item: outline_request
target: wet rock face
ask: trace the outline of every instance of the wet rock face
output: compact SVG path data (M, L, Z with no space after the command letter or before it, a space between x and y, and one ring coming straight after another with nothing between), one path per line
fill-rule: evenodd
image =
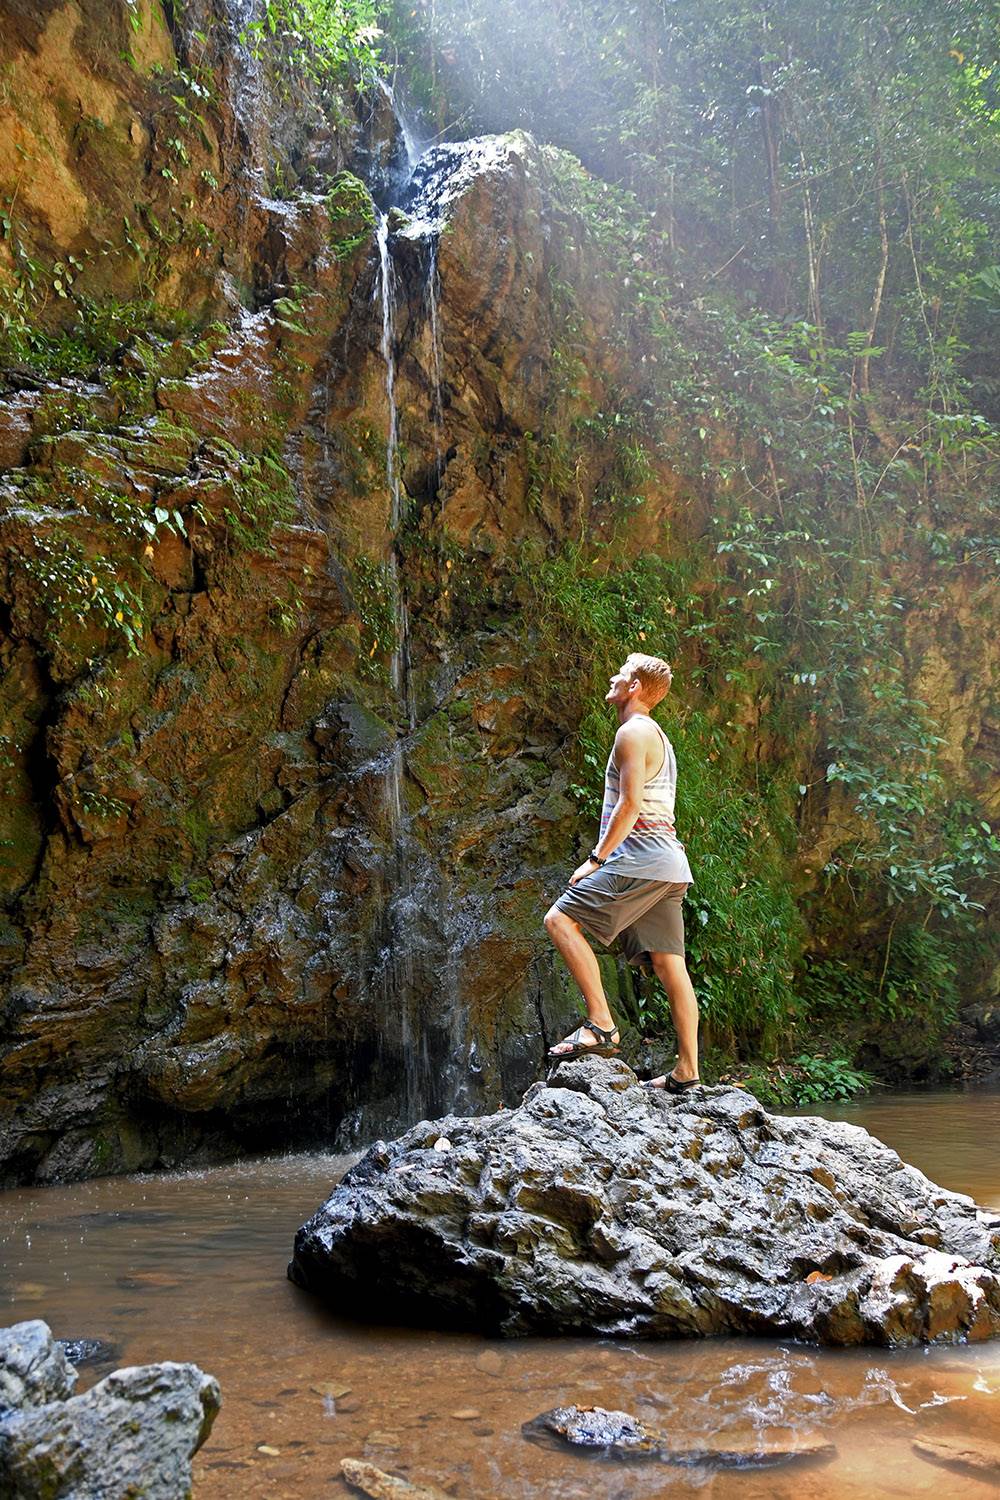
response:
M72 1500L76 1497L142 1494L152 1500L175 1500L190 1493L192 1456L207 1438L221 1404L218 1383L194 1365L169 1362L117 1370L81 1396L70 1396L76 1377L44 1322L34 1321L0 1331L0 1481L5 1500Z
M374 202L350 168L384 184L399 167L398 126L382 103L348 98L319 128L313 102L272 97L236 40L238 7L200 0L169 28L152 8L167 64L184 60L193 30L205 32L218 93L175 191L198 181L215 244L172 247L163 302L224 319L173 343L150 328L128 333L106 380L12 374L0 400L0 570L9 607L0 630L0 717L6 794L0 801L0 1069L0 1181L59 1180L313 1142L352 1144L456 1104L475 1109L520 1094L533 1074L561 999L539 918L572 862L575 821L564 760L568 726L530 698L518 630L483 621L451 561L466 546L469 578L505 567L503 549L561 534L561 514L535 514L526 499L525 434L542 430L554 327L550 280L559 245L545 230L542 156L526 137L504 138L475 152L449 148L421 190L436 201L434 231L395 221L397 395L408 537L394 536L386 469L388 415ZM44 54L51 94L85 68L106 92L124 155L113 172L80 167L77 182L94 229L121 216L123 194L157 209L169 183L137 137L169 82L90 55L107 0L55 7L67 28ZM132 259L88 256L73 224L38 207L33 254L80 254L86 295L129 297ZM127 585L143 612L54 609L37 582L52 557L67 560L84 595ZM392 676L395 636L390 560L409 603L411 721ZM1 44L26 69L33 40L18 26ZM283 198L263 171L274 143L283 163ZM447 218L449 228L432 276L432 240ZM594 391L604 358L595 324ZM132 652L111 623L142 636Z
M848 1124L770 1116L740 1089L705 1088L677 1098L642 1089L620 1061L587 1059L561 1065L548 1082L532 1085L519 1108L483 1118L422 1122L398 1140L373 1146L296 1238L289 1276L342 1309L367 1315L439 1320L505 1334L560 1333L645 1337L678 1337L736 1333L794 1336L830 1344L906 1344L988 1338L1000 1334L1000 1232L969 1198L940 1189L866 1132Z

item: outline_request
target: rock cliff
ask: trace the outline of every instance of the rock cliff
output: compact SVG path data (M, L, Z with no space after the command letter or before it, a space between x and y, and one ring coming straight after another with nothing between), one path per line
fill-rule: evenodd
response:
M452 1107L479 1108L523 1091L566 1009L563 989L538 923L591 826L579 817L579 733L591 671L619 663L580 662L549 626L584 601L542 571L556 549L580 558L585 588L618 558L679 558L709 523L713 492L673 468L666 443L638 443L624 418L647 401L647 355L631 336L638 289L610 265L594 205L611 199L564 154L516 132L418 150L386 83L323 79L247 39L251 6L208 0L162 10L158 0L26 0L10 7L0 51L9 84L0 99L0 176L6 192L0 273L8 363L0 392L0 462L2 850L0 1169L7 1180L51 1180L321 1139L345 1145ZM768 942L790 946L791 887L815 880L838 805L802 835L817 861L804 876L792 852L771 876L786 891ZM673 603L621 594L609 631L615 652L668 627ZM966 646L960 630L951 650L919 641L914 650L949 703ZM983 740L983 698L966 694L950 723L957 758ZM749 700L718 705L717 737L761 718ZM787 780L788 743L762 729L747 764L769 754ZM747 859L771 862L755 813L746 820Z
M49 1178L175 1162L202 1153L320 1138L347 1141L429 1110L525 1086L541 1052L552 968L539 965L539 910L561 882L576 836L562 705L536 701L544 673L516 621L532 544L605 524L592 497L605 452L592 443L590 488L554 513L531 480L531 433L544 431L568 281L589 291L587 383L597 397L625 378L627 351L607 339L616 304L583 221L566 208L556 157L519 134L431 152L404 212L384 213L354 167L385 201L408 172L398 121L377 88L293 107L237 40L233 15L190 8L171 30L156 7L144 13L130 64L93 39L125 24L111 6L69 4L25 11L5 45L16 75L33 85L46 111L16 118L28 153L59 165L25 184L9 273L60 254L73 280L72 318L55 297L46 353L65 348L97 298L117 297L100 379L39 376L29 359L9 371L2 405L5 761L4 1092L1 1153L8 1176ZM489 577L511 597L506 618L485 612ZM155 292L155 311L136 312L142 291ZM656 531L659 500L640 531Z

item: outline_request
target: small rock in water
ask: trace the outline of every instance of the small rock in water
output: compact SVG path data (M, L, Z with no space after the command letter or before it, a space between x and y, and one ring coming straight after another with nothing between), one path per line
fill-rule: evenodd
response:
M121 1276L116 1279L116 1285L122 1290L159 1289L171 1289L179 1287L182 1283L180 1279L166 1272L152 1271L143 1271Z
M522 1425L522 1433L529 1440L546 1446L559 1448L563 1446L598 1457L610 1457L622 1460L647 1460L688 1467L727 1468L763 1468L805 1459L830 1459L837 1453L834 1445L817 1440L790 1438L768 1440L764 1435L749 1449L712 1447L681 1449L673 1447L667 1434L657 1432L629 1413L596 1407L572 1406L550 1410Z
M120 1346L109 1341L95 1338L80 1338L78 1339L60 1339L55 1341L57 1347L61 1348L67 1359L75 1366L90 1364L111 1364L119 1358Z
M280 1456L281 1450L267 1444L258 1444L256 1451L268 1456Z
M548 1411L522 1425L522 1434L528 1439L544 1446L559 1447L565 1444L577 1449L622 1457L659 1458L661 1450L661 1439L636 1418L625 1412L596 1407L586 1408L572 1406Z
M330 1381L316 1384L310 1386L310 1390L315 1394L335 1400L348 1395L351 1390L350 1386L341 1382Z
M1000 1477L1000 1444L986 1440L972 1439L920 1438L913 1441L914 1451L920 1456L932 1462L982 1477Z
M504 1368L504 1359L498 1351L491 1349L486 1349L475 1360L476 1368L481 1372L494 1377L502 1375Z
M464 1421L476 1420L481 1417L481 1413L478 1409L472 1408L464 1408L451 1412L450 1416L454 1419Z
M352 1458L341 1459L341 1470L348 1485L375 1500L453 1500L452 1496L437 1488L413 1483L405 1479L385 1473L371 1464Z

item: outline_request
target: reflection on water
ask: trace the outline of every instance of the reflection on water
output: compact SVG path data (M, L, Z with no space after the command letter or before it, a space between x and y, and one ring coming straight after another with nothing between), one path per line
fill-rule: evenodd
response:
M918 1435L992 1441L1000 1411L1000 1344L908 1351L823 1351L802 1345L733 1340L655 1345L535 1339L495 1344L473 1336L363 1327L342 1319L287 1283L284 1271L295 1230L320 1202L346 1162L336 1157L300 1156L169 1176L141 1177L0 1194L3 1323L41 1315L59 1337L105 1339L121 1365L168 1358L194 1360L220 1379L225 1403L211 1440L196 1461L196 1500L302 1500L347 1493L337 1478L342 1456L367 1457L380 1467L444 1487L463 1499L632 1500L696 1490L728 1500L825 1500L879 1496L976 1497L997 1493L995 1483L936 1467L912 1451ZM573 1402L626 1409L669 1434L676 1447L752 1447L755 1439L817 1438L836 1445L833 1461L782 1471L724 1473L598 1462L536 1447L521 1438L520 1423L554 1406ZM871 1129L941 1183L1000 1208L1000 1094L883 1097L831 1111ZM101 1364L81 1369L81 1388L107 1372Z

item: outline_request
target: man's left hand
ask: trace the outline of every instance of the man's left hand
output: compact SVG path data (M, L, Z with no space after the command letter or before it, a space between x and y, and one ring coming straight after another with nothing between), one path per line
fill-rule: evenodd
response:
M592 860L588 859L575 870L569 881L569 885L573 886L586 876L594 872L599 868Z

